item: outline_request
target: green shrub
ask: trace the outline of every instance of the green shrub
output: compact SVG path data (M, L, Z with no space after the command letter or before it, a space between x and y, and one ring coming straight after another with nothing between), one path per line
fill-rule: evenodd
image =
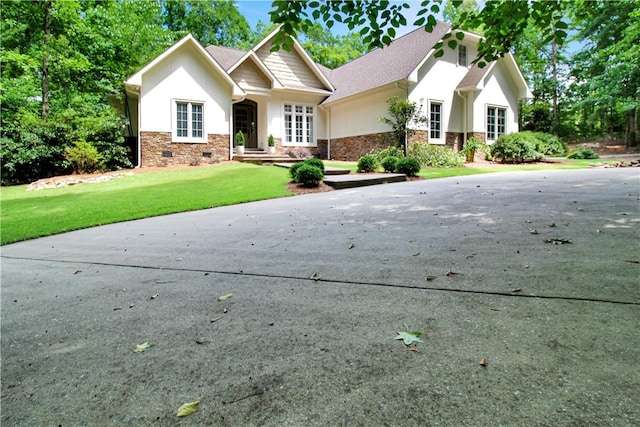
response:
M318 167L323 173L323 175L325 170L324 163L320 159L313 157L308 159L307 159L302 163Z
M298 162L294 163L290 166L289 171L291 177L294 182L299 182L297 179L297 172L299 168L303 166L304 162Z
M383 159L387 157L392 156L397 158L404 157L402 149L395 146L391 146L383 149L379 148L372 149L368 154L372 156L380 163L381 163Z
M501 135L491 147L491 154L502 162L510 162L523 163L527 161L534 161L539 160L544 156L535 149L537 139L529 132L522 132L503 135Z
M465 161L464 156L444 146L436 145L425 143L414 143L409 147L408 156L416 159L421 166L438 167L460 167L464 165Z
M65 150L65 158L76 172L81 174L94 172L101 168L103 158L95 147L91 144L81 140L74 143L73 147L67 147Z
M315 166L308 164L303 163L297 170L296 178L297 177L296 182L302 183L306 187L315 187L319 185L323 178L323 173L321 169Z
M519 133L535 139L535 151L544 155L559 156L565 156L568 151L568 145L559 138L551 134L542 132L535 132L525 131Z
M369 155L363 155L359 160L357 166L357 172L375 172L378 166L378 161L373 156Z
M591 149L583 147L579 147L574 151L567 156L568 159L598 159L599 155Z
M398 157L392 156L387 156L381 161L381 165L383 168L385 172L391 173L396 171L398 161Z
M405 157L398 160L396 168L396 172L404 174L408 176L417 176L421 168L419 162L414 158L409 157Z

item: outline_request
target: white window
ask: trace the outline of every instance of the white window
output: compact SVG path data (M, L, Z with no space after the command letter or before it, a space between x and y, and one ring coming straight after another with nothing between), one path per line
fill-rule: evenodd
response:
M492 141L496 140L500 136L506 133L506 108L499 107L493 106L487 106L487 140Z
M429 138L432 142L436 142L435 140L442 140L442 102L437 102L431 101L430 103L429 130L430 128Z
M175 109L173 139L177 142L204 142L204 104L201 102L179 101L175 101Z
M461 66L467 66L467 50L466 46L459 44L458 47L458 65Z
M284 104L284 145L315 145L314 134L314 116L315 110L313 106L296 105L290 104Z

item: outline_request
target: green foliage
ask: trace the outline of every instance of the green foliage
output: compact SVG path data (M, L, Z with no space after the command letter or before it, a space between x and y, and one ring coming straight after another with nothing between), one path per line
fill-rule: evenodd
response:
M375 148L371 150L368 154L374 157L377 161L381 163L383 159L389 156L398 157L404 157L403 151L399 147L391 146L383 149L379 148Z
M405 156L406 154L406 146L408 139L416 132L413 128L422 126L427 124L427 118L422 112L422 105L396 96L387 100L388 108L388 112L391 117L380 117L379 120L381 123L389 125L392 129L393 140L392 142L396 147L401 147Z
M296 174L296 182L302 183L303 186L308 187L317 187L323 179L323 173L321 169L315 166L303 162L303 164L297 169Z
M409 157L399 158L396 167L396 172L404 174L408 176L417 176L421 169L420 164L415 158Z
M529 161L535 161L540 160L543 156L540 152L536 151L537 139L531 133L523 132L505 135L501 135L491 147L491 152L494 157L504 162L510 162L523 163Z
M319 23L315 23L301 34L300 41L302 45L314 61L331 69L338 67L346 63L363 55L367 50L362 42L362 38L357 34L353 33L345 35L333 35L330 30L325 28Z
M311 165L319 168L323 173L323 175L325 170L324 163L320 159L313 157L308 159L304 160L303 164Z
M289 168L289 173L292 180L297 183L299 182L297 176L297 172L299 168L303 165L303 162L297 162L292 164Z
M408 155L418 161L420 165L432 167L459 167L464 165L465 161L464 157L460 154L455 152L449 148L443 146L425 143L414 143L409 148Z
M74 170L76 172L81 174L93 172L101 168L102 162L102 157L94 146L87 142L81 140L75 142L73 146L65 148L65 158Z
M598 159L599 155L592 150L588 148L584 147L579 147L574 151L567 156L568 159Z
M238 131L236 135L236 146L244 146L245 144L245 138L243 132L239 131Z
M357 169L358 172L366 173L375 172L379 164L375 157L368 155L364 155L358 160Z
M530 136L536 139L535 148L536 151L544 155L557 156L565 156L568 151L568 145L559 138L551 134L542 132L531 132L526 131L522 134L530 134Z
M388 156L383 158L383 159L380 163L383 168L385 172L392 173L396 171L397 165L399 158L394 156Z
M269 134L268 139L268 146L270 147L274 147L275 145L275 140L272 134Z
M523 131L552 132L553 128L552 122L551 105L543 99L537 99L531 102L524 102L520 107L520 119L521 123L520 128ZM538 90L535 95L542 96ZM536 58L538 54L536 51ZM545 76L548 74L544 72Z

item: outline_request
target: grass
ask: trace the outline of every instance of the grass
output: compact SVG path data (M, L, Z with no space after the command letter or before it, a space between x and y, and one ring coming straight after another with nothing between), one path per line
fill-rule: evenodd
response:
M26 186L0 187L0 245L4 244L106 224L174 213L196 210L293 195L284 187L289 180L288 170L276 167L266 167L240 163L232 163L213 167L176 169L125 176L107 182L26 192ZM499 166L483 168L423 168L419 175L429 179L503 171L584 168L591 164L606 161L557 159L564 162L529 165L514 165L507 168ZM356 171L358 165L354 162L324 162L328 166L341 167Z
M275 167L263 167L247 164L228 164L214 167L178 169L125 176L108 182L26 192L26 186L4 187L0 189L1 210L0 215L0 245L94 226L179 212L189 211L293 195L284 187L289 180L287 169Z

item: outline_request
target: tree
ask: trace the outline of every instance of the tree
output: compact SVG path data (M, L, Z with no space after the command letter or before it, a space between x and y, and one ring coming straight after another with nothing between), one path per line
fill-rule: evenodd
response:
M387 101L388 107L388 112L391 117L380 117L379 121L392 127L393 143L398 147L402 147L405 157L407 153L408 140L415 132L414 128L427 124L427 118L422 112L422 104L394 96Z
M365 45L370 49L390 44L395 37L397 29L408 24L405 13L410 6L408 3L391 3L386 1L332 2L309 1L305 2L273 1L270 14L272 22L282 25L274 43L274 49L283 48L288 51L293 44L292 37L314 25L312 20L324 22L330 30L336 21L344 24L351 30L358 29ZM462 12L453 32L446 34L441 42L436 45L436 57L442 56L444 44L453 49L457 48L457 43L464 38L464 34L457 29L470 30L477 28L483 28L486 37L478 43L478 56L475 60L481 67L505 55L522 35L529 24L541 29L548 28L554 16L568 7L568 3L562 0L556 0L545 2L535 2L498 0L485 2L483 7L478 13ZM424 0L417 14L418 18L413 24L431 32L437 23L436 17L441 8L441 2L437 0ZM560 24L553 35L548 36L548 41L555 37L557 43L562 43L567 35L566 24ZM451 0L456 9L463 4L463 0Z
M165 23L168 29L176 34L176 38L180 38L190 32L201 43L206 46L212 44L230 47L241 47L253 37L248 23L235 6L235 0L199 0L193 1L171 0L164 0L163 4Z
M361 40L358 34L351 34L335 36L327 29L323 27L320 23L315 23L301 34L301 44L309 54L314 61L332 69L340 66L366 53L366 49Z

